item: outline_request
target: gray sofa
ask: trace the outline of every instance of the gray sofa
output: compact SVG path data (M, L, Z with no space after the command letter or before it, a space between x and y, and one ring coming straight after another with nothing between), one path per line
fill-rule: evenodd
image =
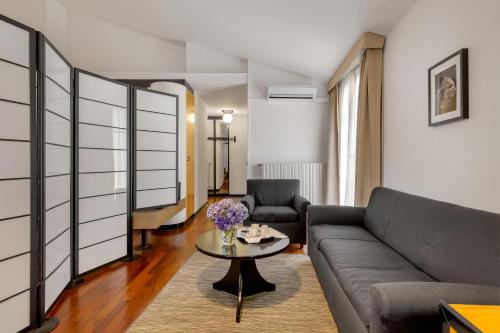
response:
M449 303L482 304L500 304L500 215L472 209L407 194L384 188L378 188L373 191L368 208L329 206L308 206L308 252L334 317L342 333L423 332L441 332L439 305L441 299Z
M289 237L291 243L296 243L302 245L306 244L306 212L310 202L299 195L300 184L299 180L289 179L251 179L247 181L247 195L240 200L248 209L249 213L249 217L244 224L249 225L253 223L266 224L275 229L285 234Z

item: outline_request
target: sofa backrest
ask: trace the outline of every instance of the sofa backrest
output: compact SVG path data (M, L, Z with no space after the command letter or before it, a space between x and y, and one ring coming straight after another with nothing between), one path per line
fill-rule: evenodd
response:
M291 206L293 201L294 196L299 194L300 184L299 180L293 179L251 179L247 181L247 194L254 195L256 206Z
M378 188L373 191L365 216L365 227L377 237L422 270L438 281L448 282L480 284L500 286L500 215L416 196L384 188Z

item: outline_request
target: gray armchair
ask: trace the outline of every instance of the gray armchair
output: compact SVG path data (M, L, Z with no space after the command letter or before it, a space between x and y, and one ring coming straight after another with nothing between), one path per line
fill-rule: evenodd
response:
M279 179L253 179L247 181L247 194L241 201L247 208L249 212L249 218L245 221L245 225L249 225L253 223L266 224L275 229L287 235L290 239L290 243L296 243L302 246L306 243L306 216L307 208L311 203L299 195L299 188L300 184L299 180Z

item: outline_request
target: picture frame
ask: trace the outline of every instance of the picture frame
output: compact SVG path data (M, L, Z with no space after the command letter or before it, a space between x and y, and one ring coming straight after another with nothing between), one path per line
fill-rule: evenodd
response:
M463 48L437 63L428 69L428 126L436 126L459 120L468 119L469 115L468 72L468 48Z

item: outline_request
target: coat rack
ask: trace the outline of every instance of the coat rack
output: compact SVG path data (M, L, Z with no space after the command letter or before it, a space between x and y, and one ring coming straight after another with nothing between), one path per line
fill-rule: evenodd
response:
M236 142L236 136L232 136L234 137L208 137L208 140L211 141L227 141L227 142L231 141Z

